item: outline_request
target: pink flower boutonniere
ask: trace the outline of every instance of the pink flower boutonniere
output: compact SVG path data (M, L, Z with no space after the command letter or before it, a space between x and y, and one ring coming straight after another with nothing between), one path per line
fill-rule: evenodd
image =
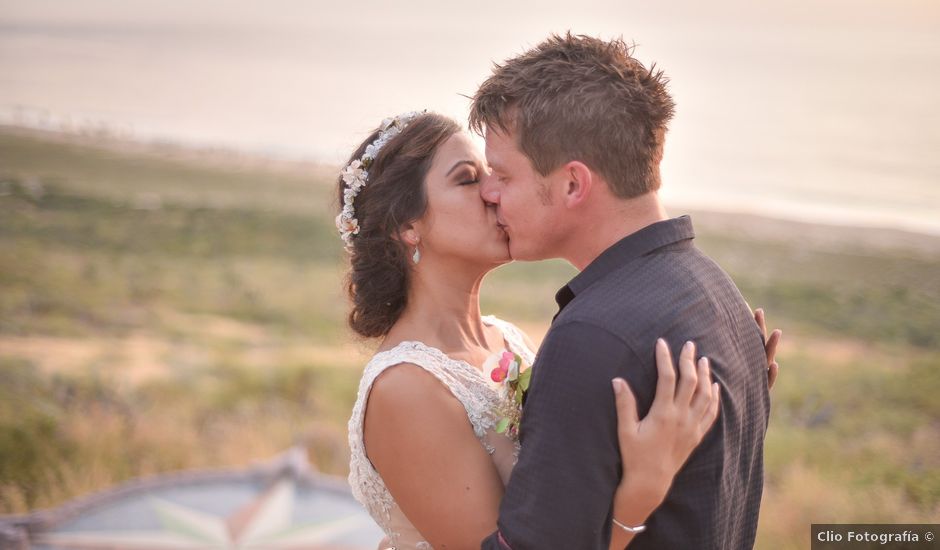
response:
M521 357L517 354L507 351L503 351L489 357L483 365L483 373L486 378L493 383L503 400L503 404L498 413L502 416L496 425L496 433L504 433L513 440L518 440L518 434L522 411L522 400L529 387L531 376L531 368L525 367Z

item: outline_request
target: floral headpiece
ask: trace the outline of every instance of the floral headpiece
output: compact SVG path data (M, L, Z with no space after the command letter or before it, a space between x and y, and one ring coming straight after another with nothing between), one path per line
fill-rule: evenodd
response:
M362 158L354 160L342 170L341 175L346 187L343 193L344 203L342 210L335 220L337 229L346 245L347 251L352 245L352 236L359 234L359 223L355 215L353 204L354 199L365 185L368 178L367 170L382 148L393 138L397 135L414 119L427 111L413 111L390 118L386 118L382 121L377 139L367 146Z

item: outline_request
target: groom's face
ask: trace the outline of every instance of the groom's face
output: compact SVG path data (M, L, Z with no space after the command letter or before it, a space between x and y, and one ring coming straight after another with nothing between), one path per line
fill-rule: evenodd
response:
M503 132L487 129L486 136L486 159L491 171L480 187L480 195L486 203L496 209L497 222L508 233L510 255L517 260L540 260L556 256L554 250L558 242L557 225L552 222L556 210L551 175L544 177L537 172L529 159L518 149L514 135L510 132Z

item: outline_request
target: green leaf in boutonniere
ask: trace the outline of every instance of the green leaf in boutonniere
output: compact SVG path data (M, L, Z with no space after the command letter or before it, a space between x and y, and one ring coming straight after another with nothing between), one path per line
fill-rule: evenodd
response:
M530 382L532 370L533 369L529 368L522 372L519 376L518 384L520 389L524 392L528 390Z

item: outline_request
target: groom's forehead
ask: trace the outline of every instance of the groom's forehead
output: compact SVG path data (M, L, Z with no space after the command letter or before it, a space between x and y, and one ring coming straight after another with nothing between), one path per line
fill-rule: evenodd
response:
M491 131L487 131L485 135L485 155L488 163L495 168L506 159L507 155L512 154L514 147L514 142L511 136L509 136Z

